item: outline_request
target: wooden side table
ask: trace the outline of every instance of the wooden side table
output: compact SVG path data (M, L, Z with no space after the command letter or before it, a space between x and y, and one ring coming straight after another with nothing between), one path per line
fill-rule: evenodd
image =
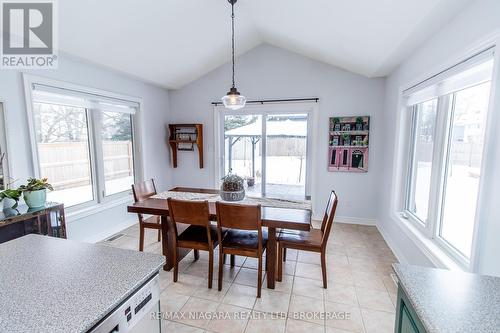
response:
M0 211L0 243L2 243L31 233L35 233L60 238L66 238L66 231L64 205L60 203L48 202L43 207L35 208L30 208L25 205L20 206L15 209L10 208Z

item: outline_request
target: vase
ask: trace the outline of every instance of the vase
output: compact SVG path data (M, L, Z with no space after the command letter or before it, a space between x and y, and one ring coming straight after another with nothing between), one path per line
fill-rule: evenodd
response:
M45 205L46 201L46 189L41 189L43 190L31 191L24 191L23 194L24 200L26 204L29 208L37 208L42 207Z
M14 207L15 206L17 202L15 200L8 198L4 198L2 201L3 206L3 210L9 209Z
M221 198L225 201L240 201L244 199L245 195L245 190L240 190L242 191L221 191L220 194Z

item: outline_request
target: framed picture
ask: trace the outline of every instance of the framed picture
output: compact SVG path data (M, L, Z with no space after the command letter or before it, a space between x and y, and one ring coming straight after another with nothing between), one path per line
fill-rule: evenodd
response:
M367 172L368 169L370 116L349 116L347 117L331 117L329 120L330 135L328 163L328 170L332 172Z

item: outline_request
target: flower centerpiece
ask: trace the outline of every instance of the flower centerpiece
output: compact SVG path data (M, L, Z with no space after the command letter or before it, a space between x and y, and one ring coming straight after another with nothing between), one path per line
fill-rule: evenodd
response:
M227 175L222 178L222 182L220 196L225 201L240 201L244 199L245 195L244 183L244 179L238 175L234 174L230 171Z
M29 208L36 208L44 206L46 202L46 193L47 189L53 191L53 188L51 184L49 184L47 178L39 179L33 178L29 178L26 185L21 185L18 190L22 191L25 202Z

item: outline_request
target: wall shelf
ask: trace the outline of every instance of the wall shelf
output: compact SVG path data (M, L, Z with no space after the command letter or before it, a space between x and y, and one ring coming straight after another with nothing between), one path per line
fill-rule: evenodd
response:
M172 155L173 167L177 169L177 155L178 151L194 151L196 146L198 150L199 163L199 167L203 168L203 124L169 124L169 144L172 151Z

